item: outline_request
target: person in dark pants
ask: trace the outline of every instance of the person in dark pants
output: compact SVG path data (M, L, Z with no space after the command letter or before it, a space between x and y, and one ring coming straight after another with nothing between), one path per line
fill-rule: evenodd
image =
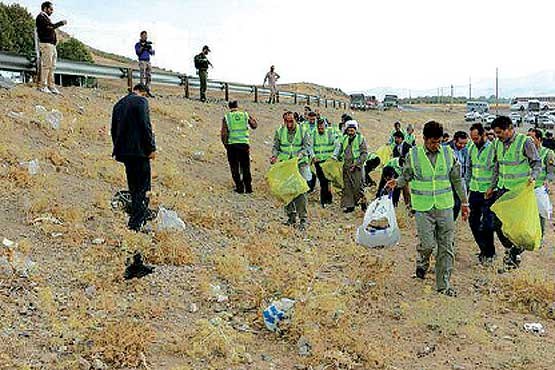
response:
M470 212L469 219L469 225L475 240L480 250L478 258L480 263L486 265L492 264L496 254L494 243L494 215L491 209L494 198L494 185L492 185L495 163L495 151L494 144L488 140L486 131L481 123L476 123L471 126L470 131L470 137L472 141L468 149L468 166L469 188L470 192L469 197Z
M209 61L207 57L211 49L206 45L202 47L202 52L194 57L194 62L200 82L200 99L202 102L206 102L207 81L208 75L208 68L213 67L211 62Z
M376 195L376 198L382 196L384 192L385 186L390 180L399 178L400 173L400 169L397 169L392 165L387 165L383 168L380 181ZM403 189L397 188L393 189L392 200L395 207L397 207L399 202L401 191ZM397 167L398 168L398 164Z
M453 137L453 140L447 144L452 148L455 155L459 161L461 170L461 177L464 181L465 187L469 180L468 179L468 148L466 147L468 142L468 136L466 132L462 131L456 131ZM454 198L455 204L453 209L454 215L454 220L457 220L460 212L461 206L461 201L456 192L454 192Z
M130 230L140 231L147 221L148 212L148 200L146 193L151 189L151 175L150 160L154 159L156 150L155 139L150 122L148 101L146 99L147 89L145 85L139 84L134 87L132 92L118 101L113 109L111 132L113 147L113 157L118 161L123 163L125 167L132 205L128 226Z
M230 110L224 117L222 121L221 134L221 139L227 151L227 156L233 180L235 184L235 192L240 194L245 193L252 193L252 179L250 169L250 150L249 125L251 129L257 129L257 121L246 112L239 110L238 101L231 101L228 105Z
M401 131L397 131L392 134L393 140L393 147L392 154L393 158L400 158L400 162L401 168L404 164L404 161L412 146L408 144L405 140L405 134Z
M381 159L374 153L370 153L365 163L364 168L364 172L365 186L375 186L376 182L371 178L371 172L372 172L378 168L381 163Z
M147 192L151 189L151 173L150 160L154 159L156 151L155 139L150 121L148 101L145 97L148 91L146 85L139 84L134 87L132 92L118 101L113 109L111 131L113 146L113 157L118 161L123 163L125 167L129 191L131 195L131 209L128 227L134 231L144 231L143 227L149 217ZM136 252L132 259L128 259L128 264L124 275L124 279L140 278L153 272L154 268L143 264L143 258L140 252Z
M497 191L494 197L495 200L499 199L503 194L516 189L529 183L533 183L539 176L542 168L541 159L534 143L531 138L520 133L516 132L510 118L505 116L499 116L493 121L491 126L495 133L498 139L495 143L495 153L496 157L492 184L496 185ZM497 217L494 218L494 228L501 243L505 248L504 267L498 271L501 273L518 268L521 262L521 258L524 248L511 242L503 232L501 220ZM487 194L488 197L494 194Z
M315 130L311 132L313 148L313 154L312 161L316 170L316 174L313 178L313 183L308 185L314 189L316 182L316 177L320 184L320 202L323 209L327 204L332 204L333 198L330 187L329 181L325 176L323 171L321 165L333 155L336 143L336 136L334 130L331 128L326 128L326 123L324 119L319 119Z

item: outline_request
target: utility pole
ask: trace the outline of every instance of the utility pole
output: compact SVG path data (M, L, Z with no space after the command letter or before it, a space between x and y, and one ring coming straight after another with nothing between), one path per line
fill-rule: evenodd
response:
M436 103L439 103L440 101L440 90L438 87L437 92L437 96Z
M469 100L472 100L472 86L471 75L469 78Z
M496 66L496 83L495 87L496 93L496 114L498 114L498 107L499 97L498 80L498 69Z
M441 87L440 103L444 102L443 101L443 93L444 95L443 91L443 87Z

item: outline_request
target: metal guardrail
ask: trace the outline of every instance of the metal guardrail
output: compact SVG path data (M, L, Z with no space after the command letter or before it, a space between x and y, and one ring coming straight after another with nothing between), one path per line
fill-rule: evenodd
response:
M133 87L133 80L138 80L140 75L138 70L128 67L120 67L71 61L59 59L56 66L56 74L83 77L91 77L105 79L126 79L129 88ZM230 92L253 95L254 102L258 102L261 95L270 96L270 89L260 87L252 85L212 80L208 80L207 89L224 92L224 99L228 101ZM190 97L189 88L200 88L200 81L198 77L177 73L156 71L152 73L152 83L173 86L180 86L184 88L186 98ZM278 102L281 97L292 99L294 104L302 103L308 105L315 104L321 106L347 109L347 101L323 98L318 96L286 91L278 91L276 98ZM36 73L36 60L30 59L24 56L4 52L0 52L0 70L29 73Z

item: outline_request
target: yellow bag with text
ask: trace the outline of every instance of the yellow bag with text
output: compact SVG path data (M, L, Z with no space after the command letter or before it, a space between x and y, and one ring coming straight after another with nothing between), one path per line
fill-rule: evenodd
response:
M325 176L328 181L330 181L333 186L337 189L343 189L344 185L343 176L343 162L330 158L324 162L320 165Z
M392 149L390 145L383 145L377 149L375 153L380 159L380 162L382 166L386 166L384 165L391 159L392 155Z
M297 197L302 194L308 192L309 188L306 180L300 173L298 167L298 158L294 158L286 161L279 162L271 166L266 176L270 189L272 195L285 204L288 204Z
M536 250L540 248L542 238L538 207L534 190L534 184L526 184L521 187L511 190L500 197L493 205L491 209L496 215L502 223L502 231L509 240L517 246L530 251Z

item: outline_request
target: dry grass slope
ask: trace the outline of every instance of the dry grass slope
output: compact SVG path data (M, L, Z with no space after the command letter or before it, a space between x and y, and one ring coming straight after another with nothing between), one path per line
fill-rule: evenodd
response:
M453 280L460 293L457 300L438 296L433 290L433 278L420 282L412 279L416 238L412 218L401 208L398 215L403 237L400 245L387 249L369 250L356 245L353 236L363 213L344 216L337 205L326 209L319 208L316 194L309 197L310 225L305 236L281 225L282 209L268 194L265 179L273 132L284 110L302 107L243 104L259 121L260 127L252 136L254 196L234 195L225 155L218 136L224 104L216 103L205 105L177 97L178 91L165 93L150 103L160 154L153 164L153 204L176 210L188 226L184 232L165 232L150 236L126 231L124 215L110 210L110 195L126 186L122 166L110 159L109 123L112 106L123 92L110 87L97 90L66 89L64 97L47 97L24 85L8 92L0 90L0 236L19 242L18 251L39 264L29 279L0 271L0 369L71 369L100 361L112 368L199 369L450 369L555 369L554 283L555 269L552 229L548 233L544 249L524 255L523 272L502 276L476 265L476 249L466 225L459 223L457 235L458 254ZM383 144L394 120L414 123L419 131L426 120L436 117L451 131L461 126L459 107L453 111L417 112L371 112L355 114L373 149ZM294 315L281 336L265 330L261 312L272 301L285 296L296 300ZM156 273L144 279L126 282L122 278L126 257L140 249L156 267ZM60 130L48 128L34 110L38 104L64 113ZM525 322L541 322L548 331L541 337L522 330ZM32 176L19 162L39 159L40 173ZM296 344L309 342L309 354L301 357ZM341 110L323 110L330 119L338 120ZM8 118L9 111L21 113L20 118Z

